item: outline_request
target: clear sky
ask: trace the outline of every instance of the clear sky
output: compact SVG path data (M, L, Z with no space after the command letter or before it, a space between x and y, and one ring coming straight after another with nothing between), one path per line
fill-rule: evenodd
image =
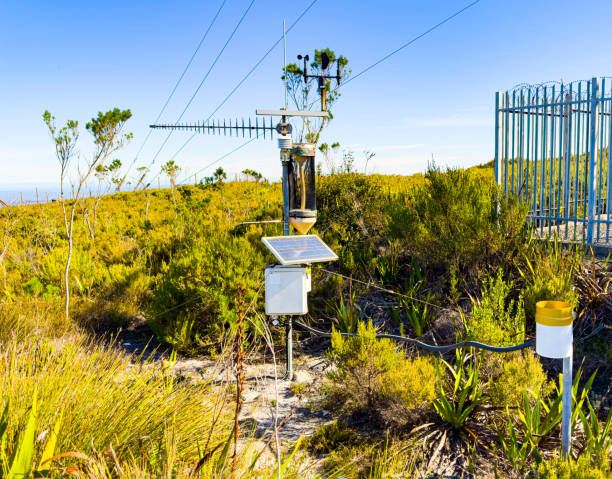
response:
M568 1L564 0L481 0L478 4L345 86L323 141L337 141L354 151L361 170L363 149L377 153L368 168L377 172L407 174L424 170L432 156L441 165L468 166L489 161L493 155L493 92L508 89L519 83L537 83L550 80L573 80L612 75L611 28L612 2L605 0ZM126 166L130 162L223 0L179 1L27 1L0 1L0 188L54 183L60 172L41 115L47 108L62 122L69 118L79 120L82 125L99 111L116 107L132 109L128 130L134 133L134 142L117 155ZM298 53L312 53L315 48L327 47L347 57L355 74L470 2L457 0L419 1L318 0L287 37L287 57L292 62ZM237 83L281 35L283 18L289 26L312 0L277 1L256 0L182 120L204 120ZM160 121L175 122L251 0L228 0ZM220 118L253 117L255 108L280 108L283 103L281 80L282 44L277 47L215 116ZM256 141L219 163L230 175L249 167L275 180L281 175L276 142ZM198 135L176 159L185 174L194 172L242 143L244 139ZM155 174L186 140L188 133L175 132L152 167ZM164 139L165 132L154 131L142 151L136 166L148 165ZM87 132L81 131L81 153L86 156L91 142Z

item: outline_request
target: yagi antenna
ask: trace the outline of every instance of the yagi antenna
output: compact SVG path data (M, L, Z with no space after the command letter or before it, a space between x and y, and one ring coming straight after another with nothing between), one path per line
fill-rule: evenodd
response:
M238 119L233 120L210 120L188 124L151 124L150 128L155 129L192 131L199 133L228 136L256 137L263 136L264 140L268 134L271 140L275 131L279 136L279 144L281 149L288 149L292 143L291 137L292 127L288 121L289 117L304 117L329 118L329 114L326 110L326 79L334 79L340 84L341 71L339 63L337 73L334 77L326 74L331 62L329 55L324 51L320 53L321 67L321 75L308 75L308 66L309 56L297 55L299 60L304 60L303 78L306 83L311 78L317 78L321 97L321 111L288 110L288 87L286 55L286 24L283 20L283 50L284 108L278 110L256 109L256 116L269 116L269 122L264 117L261 122L257 117L253 120L249 118L246 123L243 118L239 123ZM272 117L281 117L281 121L274 126Z

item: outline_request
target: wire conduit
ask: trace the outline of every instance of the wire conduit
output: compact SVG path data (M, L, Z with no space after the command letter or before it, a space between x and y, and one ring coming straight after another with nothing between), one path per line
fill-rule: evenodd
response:
M376 334L377 339L389 339L408 343L432 352L445 352L464 347L473 347L494 352L509 352L518 351L530 347L534 344L534 340L530 339L524 343L512 346L502 347L497 347L474 341L465 341L457 343L445 345L434 345L428 344L413 338L390 334ZM331 338L332 333L323 331L316 329L294 320L293 323L300 328L321 337ZM357 337L358 333L339 333L344 337Z

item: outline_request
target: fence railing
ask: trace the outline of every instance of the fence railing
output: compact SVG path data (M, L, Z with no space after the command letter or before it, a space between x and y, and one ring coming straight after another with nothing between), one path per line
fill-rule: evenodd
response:
M516 195L528 208L528 218L540 236L558 235L562 239L590 244L611 244L612 159L609 151L612 140L612 78L594 78L588 81L530 86L521 86L509 91L496 93L495 120L495 175L506 194Z

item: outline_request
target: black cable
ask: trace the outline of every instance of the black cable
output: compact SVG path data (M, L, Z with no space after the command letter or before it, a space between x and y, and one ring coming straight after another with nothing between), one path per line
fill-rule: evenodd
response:
M317 266L316 269L342 278L354 282L359 283L371 288L384 292L409 299L438 309L444 311L454 313L455 311L451 309L417 298L386 288L375 285L373 282L367 282L351 277L342 274L334 271L328 270L320 266Z
M231 97L249 77L279 44L283 39L282 35L264 54L247 73L243 77L230 92L219 104L212 112L202 124L206 126L212 117ZM290 32L318 0L313 0L289 27L285 32L285 36ZM170 159L169 161L174 160L180 153L191 141L198 133L193 133L175 153ZM205 167L197 172L185 178L178 183L184 183L189 178L197 174L207 167ZM161 170L150 180L149 184L157 178L161 174Z
M223 0L220 6L193 53L190 59L160 111L154 123L158 122L186 73L189 68L212 27L215 23L220 13L227 1L228 0ZM150 128L134 159L128 168L124 176L126 177L137 160L151 134L152 130Z
M476 0L461 9L451 15L412 39L408 42L388 54L382 58L342 83L343 86L349 83L368 71L389 58L433 31L475 5L480 2L480 0Z
M418 347L435 352L444 352L463 347L473 347L494 352L509 352L521 350L532 346L534 342L532 339L518 345L503 347L497 347L474 341L465 341L458 343L438 346L425 343L413 338L389 334L377 334L376 337L380 339L391 339L396 341L400 341L412 344ZM298 321L294 320L294 324L303 329L321 337L331 338L332 333L322 331L306 325ZM344 337L358 337L358 333L339 333Z
M256 0L251 0L251 1L222 48L211 65L204 77L187 103L187 104L178 118L175 123L179 122L195 98L195 97L203 85L226 48L232 39ZM149 167L152 166L162 150L166 145L174 130L170 130L170 131L151 161Z

